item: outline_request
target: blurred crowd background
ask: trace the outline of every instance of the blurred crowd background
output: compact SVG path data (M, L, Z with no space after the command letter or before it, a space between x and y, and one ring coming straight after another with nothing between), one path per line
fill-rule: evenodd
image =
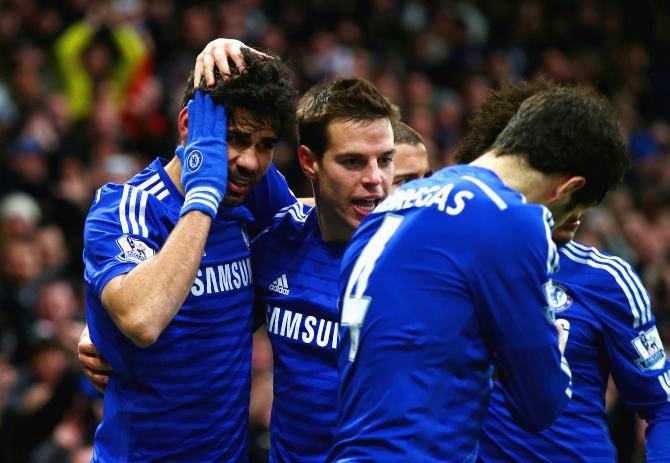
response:
M0 370L0 461L47 463L89 462L93 432L102 412L101 397L82 379L76 358L77 341L85 320L81 258L83 221L96 189L105 182L126 180L156 156L171 157L177 137L175 125L186 77L199 51L212 39L224 35L276 53L290 61L300 92L323 79L349 75L366 76L402 108L403 119L425 136L433 170L453 162L456 145L488 90L542 73L559 82L592 84L609 97L619 112L621 127L634 162L624 186L586 217L579 240L628 259L640 274L653 298L653 306L662 336L670 346L670 4L665 0L608 1L590 0L423 1L417 0L304 0L188 2L165 0L6 0L0 2ZM271 355L267 338L257 333L251 413L254 462L264 461L272 395ZM608 395L611 424L622 462L643 461L643 426L619 403L614 387ZM295 160L296 140L283 140L274 159L298 194L311 195Z

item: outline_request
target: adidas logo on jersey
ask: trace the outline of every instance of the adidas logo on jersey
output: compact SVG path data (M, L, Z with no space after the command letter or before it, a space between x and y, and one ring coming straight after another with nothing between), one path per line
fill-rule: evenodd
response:
M289 291L286 274L284 274L277 278L274 282L269 285L270 290L284 295L288 295Z

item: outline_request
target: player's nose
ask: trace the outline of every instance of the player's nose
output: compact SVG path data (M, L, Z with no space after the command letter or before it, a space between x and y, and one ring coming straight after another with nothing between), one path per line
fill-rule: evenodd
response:
M260 168L260 164L256 153L254 148L250 146L239 153L235 163L237 168L241 173L244 172L252 175L258 172Z
M370 161L367 165L365 170L363 174L362 182L367 185L372 185L374 186L382 184L382 173L380 169L376 159Z

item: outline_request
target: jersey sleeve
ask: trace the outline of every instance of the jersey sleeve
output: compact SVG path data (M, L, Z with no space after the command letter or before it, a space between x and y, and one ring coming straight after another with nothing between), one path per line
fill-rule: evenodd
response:
M647 462L670 462L670 367L650 307L650 298L634 270L622 259L608 256L606 264L612 271L608 277L611 284L601 286L604 307L598 313L605 328L604 339L610 370L620 395L627 406L636 410L647 423Z
M84 228L84 247L83 256L85 267L85 281L99 297L106 284L114 277L128 272L155 254L163 244L161 236L167 236L166 225L160 219L162 206L159 200L145 191L128 185L104 186L87 216Z
M558 335L546 294L551 284L550 277L558 268L558 252L551 238L552 217L549 211L540 206L521 205L504 212L507 216L501 228L488 227L486 241L494 244L480 250L478 261L486 263L476 267L472 292L484 319L484 329L495 357L495 362L506 403L520 425L532 431L538 431L551 425L563 410L572 394L570 369L558 346Z
M253 215L258 230L264 229L272 223L273 218L280 210L297 202L297 199L291 191L285 178L276 168L272 163L267 172L250 193L245 201L245 205Z

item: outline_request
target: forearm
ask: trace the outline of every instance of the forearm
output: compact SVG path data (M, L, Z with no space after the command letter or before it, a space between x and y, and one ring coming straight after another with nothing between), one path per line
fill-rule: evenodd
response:
M510 356L501 372L501 381L507 401L512 412L521 426L532 432L538 432L550 426L565 408L571 396L571 377L567 363L551 345L546 347L517 350L514 355Z
M103 292L101 300L118 328L136 344L145 347L152 344L174 317L185 300L192 285L199 267L212 220L209 216L194 210L182 217L159 252L151 258L136 267L129 273L110 282Z

